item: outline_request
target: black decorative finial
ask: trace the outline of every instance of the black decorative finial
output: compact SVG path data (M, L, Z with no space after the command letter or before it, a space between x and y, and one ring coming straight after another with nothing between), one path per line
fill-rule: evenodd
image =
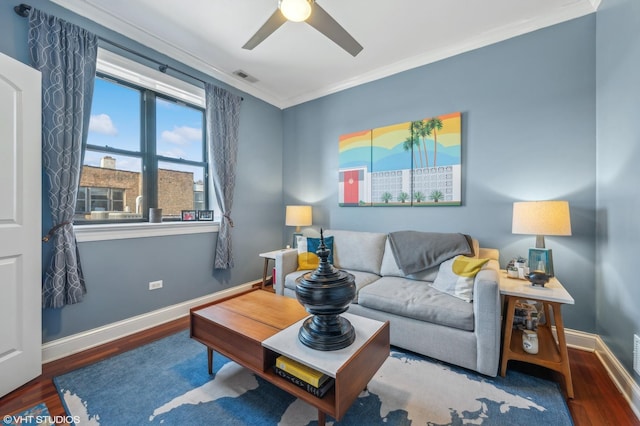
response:
M14 10L19 16L24 17L28 17L31 6L25 4L21 4L14 7Z
M332 251L325 245L323 230L320 229L320 244L316 253L320 259L319 265L316 270L306 273L296 280L296 296L298 300L312 316L305 320L298 333L298 338L303 344L316 350L329 351L341 349L350 345L355 339L355 331L352 324L346 319L339 315L347 310L356 293L355 278L351 273L334 268L328 259Z

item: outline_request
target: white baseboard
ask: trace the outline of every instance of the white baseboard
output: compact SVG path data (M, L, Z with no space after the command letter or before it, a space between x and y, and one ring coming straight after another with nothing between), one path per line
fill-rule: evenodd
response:
M633 378L606 345L599 335L575 330L565 329L565 335L568 347L594 352L604 367L610 377L620 392L629 404L636 417L640 419L640 388Z
M628 372L620 363L601 338L600 336L596 336L596 346L595 353L602 363L612 380L616 385L619 390L628 402L635 415L640 419L640 388L633 378Z
M188 315L190 308L234 295L252 288L253 283L247 283L228 289L160 309L103 326L42 344L42 362L47 363L82 351L132 334Z

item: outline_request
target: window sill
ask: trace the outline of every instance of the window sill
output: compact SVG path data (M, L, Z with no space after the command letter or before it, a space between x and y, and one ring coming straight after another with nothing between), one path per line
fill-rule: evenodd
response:
M218 232L219 228L219 222L173 222L151 223L145 222L143 223L96 224L94 225L76 225L74 229L77 241L84 242L151 237Z

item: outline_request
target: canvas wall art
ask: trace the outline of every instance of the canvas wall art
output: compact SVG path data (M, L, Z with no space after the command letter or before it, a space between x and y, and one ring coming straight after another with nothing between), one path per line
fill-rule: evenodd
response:
M461 112L447 114L343 135L339 139L339 206L461 206Z

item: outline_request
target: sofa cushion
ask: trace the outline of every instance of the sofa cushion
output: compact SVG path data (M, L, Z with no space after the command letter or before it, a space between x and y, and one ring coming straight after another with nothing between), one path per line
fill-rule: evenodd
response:
M365 307L423 321L468 331L474 331L474 318L473 305L436 289L424 282L397 277L383 277L378 280L360 289L358 293L358 304Z
M354 275L356 287L356 295L353 302L357 303L359 291L364 287L379 279L380 277L379 275L367 272L358 271L352 270L345 270L345 271ZM296 287L296 281L299 277L308 272L311 272L311 270L299 270L286 275L285 280L284 287L291 290L295 291Z
M316 269L319 265L320 259L316 253L320 246L321 239L309 237L297 236L298 262L298 269L303 270ZM333 237L329 236L324 238L324 242L326 247L330 252L328 259L329 263L333 264Z
M464 256L458 256L441 263L437 277L433 284L434 288L458 298L470 303L473 299L473 289L475 277L480 270L484 267L490 259L471 258Z
M380 275L380 268L384 251L387 234L366 232L337 230L326 230L325 236L330 235L334 237L334 265L338 268L351 271L351 270L368 272Z

